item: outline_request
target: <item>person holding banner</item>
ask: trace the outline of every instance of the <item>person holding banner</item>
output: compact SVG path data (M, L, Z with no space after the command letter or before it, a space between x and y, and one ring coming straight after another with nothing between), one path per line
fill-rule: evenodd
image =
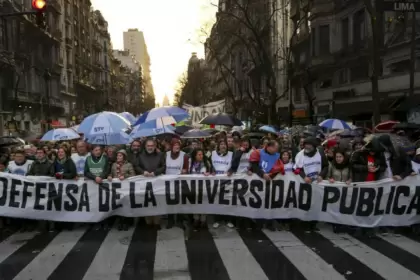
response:
M166 152L166 166L165 175L175 175L186 174L188 169L189 162L189 158L185 152L181 151L181 142L178 138L173 138L170 143L169 151ZM171 228L174 224L176 219L176 215L168 215L168 221L167 228Z
M114 178L122 181L125 179L135 176L135 172L132 164L127 161L127 152L124 150L119 150L116 154L116 161L112 164L110 173L108 177L108 181L112 181ZM133 219L125 217L120 217L119 219L118 230L122 230L127 231Z
M413 175L419 175L420 173L420 148L417 148L417 149L411 163L412 165L412 169Z
M189 162L188 173L191 174L196 174L196 175L200 174L205 176L214 175L215 173L210 161L205 155L203 148L195 148L191 154L191 158ZM207 216L203 214L194 214L193 216L194 224L194 228L198 229L207 227Z
M88 179L93 180L98 184L102 183L102 181L108 177L108 173L109 167L108 159L103 153L102 147L98 145L92 146L91 155L88 156L86 160L84 172L84 176Z
M274 140L270 140L263 149L255 150L251 153L250 158L251 170L260 177L266 180L271 180L279 174L285 174L284 165L280 158L280 154L278 152L279 149L277 141ZM268 229L274 231L275 229L273 220L265 221L265 224ZM263 227L264 221L259 220L257 223L258 227Z
M21 150L17 150L15 153L14 160L9 162L8 167L8 172L12 174L26 176L33 162L34 161L26 159L25 151Z
M29 176L44 176L53 177L54 175L54 167L51 161L49 161L43 148L39 147L41 148L37 148L35 161L31 164L30 168L26 175Z
M216 150L212 151L210 160L214 169L216 174L228 174L228 172L231 167L232 162L233 154L232 152L228 150L228 144L226 138L220 138ZM215 216L215 220L213 224L213 228L218 228L222 222L226 222L226 225L230 228L234 227L231 217L222 215L217 215L219 216Z
M166 154L162 153L157 150L157 144L155 140L151 139L147 139L145 142L145 147L144 151L140 154L139 159L140 160L139 165L140 174L146 177L153 177L165 174L166 166ZM155 227L156 229L160 229L160 224L161 216L150 216L145 218L146 224L151 227Z
M86 160L89 155L87 147L87 143L81 140L79 140L76 145L76 153L72 154L71 157L76 166L77 173L78 177L83 177L84 175L84 171Z
M69 180L73 179L73 180L77 179L77 172L76 167L73 161L68 156L68 152L64 147L60 147L57 152L57 157L54 162L54 170L55 178L58 179L65 179Z

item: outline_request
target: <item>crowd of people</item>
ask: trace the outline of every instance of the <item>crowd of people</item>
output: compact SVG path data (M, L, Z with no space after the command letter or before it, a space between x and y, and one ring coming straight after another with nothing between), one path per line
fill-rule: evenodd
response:
M118 179L122 180L139 175L150 177L163 175L200 174L207 176L222 174L229 176L236 173L256 174L264 180L271 180L277 176L291 172L302 177L305 182L312 183L324 180L347 183L376 181L385 178L401 180L408 176L417 176L420 172L420 149L413 145L408 147L396 146L392 143L390 134L383 134L378 136L358 137L346 139L338 137L325 140L323 135L269 135L262 138L254 138L239 132L228 133L222 130L208 139L182 140L177 137L152 139L136 139L128 146L106 146L90 145L83 141L56 142L42 143L9 149L3 152L0 162L0 171L22 176L49 176L58 179L75 179L82 178L100 183L106 180ZM249 229L265 227L271 230L288 230L291 221L253 220L246 218L216 215L210 216L198 213L194 215L167 215L167 227L187 224L198 230L207 226L210 221L215 229L223 225L231 228ZM32 230L36 227L41 226L50 229L56 226L73 227L66 223L41 222L0 217L0 230L18 226L21 230ZM146 227L161 228L161 216L140 218ZM119 218L118 230L126 230L133 225L133 218ZM312 230L316 230L316 222L297 222ZM345 226L333 225L335 232L350 230ZM98 226L107 227L106 220ZM366 234L372 229L362 229Z

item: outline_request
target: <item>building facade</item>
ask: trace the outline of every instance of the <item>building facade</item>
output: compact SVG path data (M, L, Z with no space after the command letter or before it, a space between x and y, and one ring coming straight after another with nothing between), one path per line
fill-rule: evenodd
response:
M154 96L151 74L151 68L150 70L151 63L150 58L147 47L143 32L137 29L127 29L129 30L123 33L123 40L124 50L129 50L136 60L139 61L142 67L145 83L146 95Z
M6 17L0 24L2 30L0 40L0 78L1 102L0 135L10 135L19 130L30 130L40 133L47 122L51 123L64 113L63 103L60 97L60 78L63 67L63 62L60 57L60 46L63 39L61 27L59 24L62 7L59 2L55 2L49 6L46 14L47 28L40 28L36 23L35 16ZM12 13L32 11L31 1L13 0L1 0L0 4L2 13Z
M379 33L380 40L383 44L382 50L373 50L371 42L372 36L372 29L370 23L370 15L363 1L327 1L315 0L310 3L298 3L292 8L291 17L295 22L301 20L305 15L309 15L310 25L292 47L295 51L296 81L293 93L294 104L304 104L308 112L308 104L311 97L316 122L326 117L334 117L354 122L356 125L371 126L372 112L372 102L378 102L380 106L382 119L397 118L403 120L407 110L412 109L409 105L419 103L420 86L418 68L418 55L415 59L414 86L414 96L409 97L410 50L412 18L408 14L392 12L378 13L382 18L378 18L384 24ZM370 63L372 50L383 53L381 59L382 69L379 79L379 100L372 101L372 88L371 83L372 67Z

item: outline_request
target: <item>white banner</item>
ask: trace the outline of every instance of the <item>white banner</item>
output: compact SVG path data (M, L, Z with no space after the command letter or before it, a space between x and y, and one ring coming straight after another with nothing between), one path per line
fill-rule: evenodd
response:
M217 101L206 104L202 106L194 107L192 105L186 104L183 105L183 110L184 108L188 112L191 117L190 116L191 125L196 126L200 125L199 122L205 117L212 114L223 113L225 112L225 100L219 100L221 101Z
M355 185L320 183L306 184L300 177L293 174L278 177L271 181L265 181L255 175L211 176L207 177L200 175L162 176L154 178L147 178L139 176L123 181L104 182L99 185L92 181L80 181L60 180L43 177L24 177L0 172L0 216L59 221L80 222L97 222L113 215L133 217L182 213L218 214L268 219L285 219L294 218L302 220L313 220L366 227L383 226L403 226L420 223L420 184L419 176L409 177L399 182L384 180L373 183L362 183Z

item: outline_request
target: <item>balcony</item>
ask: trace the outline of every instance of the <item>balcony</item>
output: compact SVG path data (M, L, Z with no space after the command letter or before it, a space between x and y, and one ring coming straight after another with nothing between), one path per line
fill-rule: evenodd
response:
M61 42L63 41L63 34L61 30L57 29L53 31L52 34L53 38L58 41Z
M55 64L54 62L52 69L51 69L53 73L61 74L63 66L62 63L58 62L56 62Z
M312 21L317 18L323 16L330 15L335 12L334 11L335 8L334 1L330 0L314 0L312 4L312 6L310 10L310 15L309 20Z
M323 54L312 58L310 63L312 68L319 68L323 66L325 66L327 67L333 64L335 64L335 59L333 55L331 54Z
M58 13L60 14L62 13L62 9L61 5L58 0L52 0L48 2L48 6L46 7L49 7L54 10Z
M72 38L71 38L67 36L65 39L66 47L69 48L73 48L73 42Z
M98 39L94 38L92 43L92 47L97 50L102 50L102 46L99 41Z
M39 101L37 97L37 95L32 94L29 92L18 91L16 97L14 90L8 90L7 93L7 98L10 100L17 100L21 102L33 103L37 103Z
M103 69L102 63L98 60L96 61L94 61L93 64L94 67L101 70Z

